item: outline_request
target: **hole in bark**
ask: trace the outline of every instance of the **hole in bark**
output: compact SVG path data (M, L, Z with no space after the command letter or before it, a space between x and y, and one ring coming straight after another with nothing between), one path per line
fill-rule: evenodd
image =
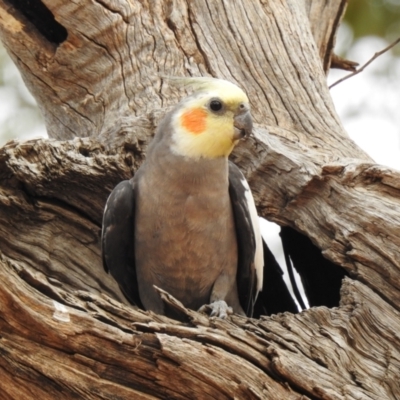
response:
M80 147L79 149L79 153L85 157L89 157L90 155L90 151L86 148Z
M274 246L275 256L268 246L268 239L263 239L264 253L263 288L259 294L255 303L253 317L258 318L263 315L271 315L285 312L296 313L308 307L325 306L330 308L339 306L340 298L340 291L343 278L348 275L346 270L323 257L321 250L306 236L289 227L280 227L280 234L285 258L282 262L278 249ZM297 271L299 276L295 276ZM279 262L274 256L278 257ZM286 275L284 270L288 271Z
M343 268L324 258L319 248L313 244L311 240L306 236L289 227L281 227L281 236L285 252L288 254L293 265L301 277L302 282L307 299L310 307L319 306L338 307L340 299L340 290L343 278L349 274Z
M49 41L58 45L66 40L68 34L65 28L55 20L54 16L48 8L39 0L7 0L7 3L11 4L14 8L22 14L27 20L31 22L40 33Z

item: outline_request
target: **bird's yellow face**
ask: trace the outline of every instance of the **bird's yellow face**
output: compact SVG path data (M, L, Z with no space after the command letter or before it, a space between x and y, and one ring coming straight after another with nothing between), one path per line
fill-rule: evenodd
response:
M208 158L227 157L240 139L251 132L252 123L248 98L242 90L230 82L210 78L211 85L209 90L203 86L203 90L186 100L174 115L173 119L174 132L172 138L172 150L181 155L193 158Z

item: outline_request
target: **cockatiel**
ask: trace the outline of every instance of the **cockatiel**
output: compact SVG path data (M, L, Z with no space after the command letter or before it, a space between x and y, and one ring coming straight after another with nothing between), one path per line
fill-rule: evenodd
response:
M117 281L124 294L131 303L160 314L176 317L173 310L166 307L153 285L160 287L182 302L188 308L197 310L206 305L213 316L224 317L230 312L251 316L257 295L262 288L263 268L263 249L256 209L250 189L242 173L228 158L237 142L252 131L252 120L248 98L240 88L228 81L204 77L200 78L183 78L181 82L195 89L194 93L179 103L162 121L148 150L146 159L133 178L118 184L109 197L104 211L102 235L102 246L104 267Z

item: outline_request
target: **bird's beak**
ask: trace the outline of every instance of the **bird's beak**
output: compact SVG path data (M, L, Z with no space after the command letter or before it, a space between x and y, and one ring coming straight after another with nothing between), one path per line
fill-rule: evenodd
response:
M250 111L247 111L244 113L239 114L234 117L234 140L238 140L243 138L251 134L253 125L252 121L252 117Z

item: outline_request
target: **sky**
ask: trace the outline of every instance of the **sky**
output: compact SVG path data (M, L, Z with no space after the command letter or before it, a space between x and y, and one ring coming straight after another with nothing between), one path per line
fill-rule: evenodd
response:
M337 111L349 136L378 163L395 169L400 170L400 59L387 52L376 59L361 73L350 78L334 87L330 90ZM350 49L347 54L348 59L359 62L360 66L364 64L377 52L388 46L388 42L380 38L370 36L358 40ZM337 70L331 70L327 80L329 85L348 74L348 72ZM338 47L343 46L347 34L345 27L339 31Z

